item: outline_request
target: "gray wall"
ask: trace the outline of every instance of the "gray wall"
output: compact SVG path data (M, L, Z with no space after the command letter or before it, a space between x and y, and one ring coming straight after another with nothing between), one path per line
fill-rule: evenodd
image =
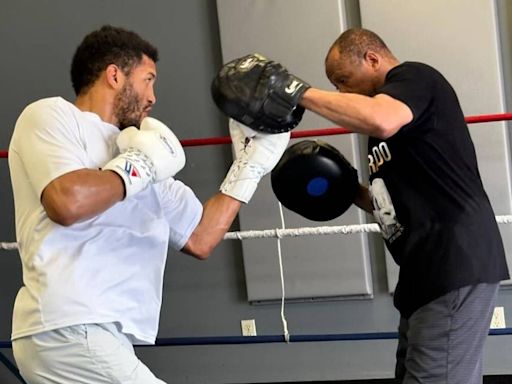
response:
M209 91L210 80L221 63L216 3L212 1L191 0L181 1L149 0L142 2L131 0L92 0L85 2L63 0L20 1L3 3L0 15L0 44L4 49L0 66L0 83L4 87L0 107L0 149L6 149L17 116L26 104L41 97L57 95L73 98L68 73L69 62L74 49L85 33L105 23L109 23L134 29L160 47L159 79L156 88L158 100L153 115L169 123L180 138L226 136L226 122L211 102ZM326 380L392 377L395 340L384 341L328 342L308 343L148 348L138 348L137 353L158 376L171 383L242 383ZM159 337L214 336L240 335L240 320L255 318L259 335L281 334L279 305L251 306L247 301L241 245L234 241L226 241L221 244L207 262L200 262L178 253L169 254ZM372 275L374 299L366 301L299 303L287 304L286 311L290 333L295 334L318 334L395 331L397 316L387 291L386 270L380 243L372 234ZM230 149L224 146L186 148L187 165L179 177L194 189L203 201L216 191L231 161ZM10 316L15 295L21 283L20 267L16 252L0 250L0 340L8 340L11 325ZM0 159L0 241L14 241L14 218L6 159ZM496 336L489 339L485 367L486 373L511 373L510 337ZM502 290L498 304L512 310L512 291ZM18 382L0 365L0 383L10 384ZM295 19L289 29L300 25ZM318 7L322 0L309 3ZM348 1L357 9L356 2Z

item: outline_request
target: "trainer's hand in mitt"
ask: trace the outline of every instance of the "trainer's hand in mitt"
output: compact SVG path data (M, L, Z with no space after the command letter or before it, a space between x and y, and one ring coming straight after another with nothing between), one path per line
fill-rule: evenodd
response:
M222 67L212 82L211 90L214 101L221 111L230 117L255 130L270 133L277 133L289 131L298 125L304 112L304 108L299 103L304 92L311 87L308 83L291 74L279 63L269 60L258 54L252 54L230 61Z

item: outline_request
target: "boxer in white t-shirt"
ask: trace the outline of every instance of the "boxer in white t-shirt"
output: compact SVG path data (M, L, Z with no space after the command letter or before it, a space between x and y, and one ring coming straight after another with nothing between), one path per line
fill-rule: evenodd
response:
M272 135L253 131L231 120L230 127L236 158L218 193L202 205L190 188L173 177L185 164L184 152L174 134L161 122L148 116L156 100L153 88L156 78L157 49L133 32L105 25L86 36L75 52L71 70L73 86L77 97L73 104L59 97L42 99L27 106L17 121L9 149L9 163L15 203L16 231L23 271L23 285L18 294L14 306L12 340L15 359L22 375L28 383L161 383L135 355L131 344L153 344L156 338L162 297L163 276L168 246L201 259L207 258L229 228L243 203L249 202L261 177L274 167L289 142L289 132Z

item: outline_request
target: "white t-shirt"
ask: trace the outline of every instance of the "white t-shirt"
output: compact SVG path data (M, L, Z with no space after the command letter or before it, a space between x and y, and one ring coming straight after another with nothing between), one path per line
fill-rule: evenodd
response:
M23 285L15 300L12 339L75 324L117 322L134 343L154 343L157 334L162 295L163 274L169 245L178 250L183 247L201 218L202 205L190 188L179 181L171 179L152 185L141 192L125 199L93 218L65 227L50 220L40 201L42 190L55 178L69 172L84 168L99 169L117 154L115 140L119 132L118 128L101 120L97 114L82 111L59 96L40 100L28 106L21 114L16 124L9 149L9 163L15 203L16 232L23 269Z

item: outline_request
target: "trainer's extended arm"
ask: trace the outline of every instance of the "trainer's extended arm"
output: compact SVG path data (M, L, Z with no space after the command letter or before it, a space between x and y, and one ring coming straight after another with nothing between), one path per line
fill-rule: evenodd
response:
M341 93L321 90L313 88L309 88L304 93L301 99L300 104L307 109L320 115L339 125L352 131L383 139L390 137L396 133L401 127L412 121L413 115L409 107L404 103L385 94L379 94L372 97L350 93Z

